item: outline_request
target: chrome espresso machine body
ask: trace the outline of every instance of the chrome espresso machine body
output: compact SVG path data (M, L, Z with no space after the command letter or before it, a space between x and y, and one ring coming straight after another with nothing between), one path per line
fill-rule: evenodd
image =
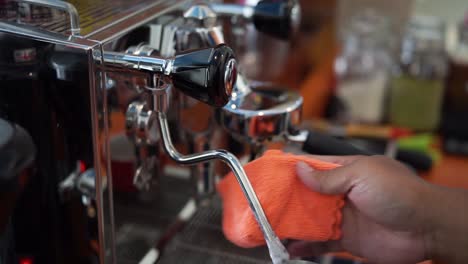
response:
M184 108L182 102L194 99L216 108L224 107L231 98L238 74L232 49L222 43L220 29L208 18L201 21L207 30L200 29L195 36L204 36L213 42L202 44L185 32L191 14L193 23L197 14L187 12L197 1L180 0L166 1L161 0L113 1L8 0L0 2L0 132L11 131L11 143L0 142L0 150L23 149L25 153L17 154L19 160L8 177L0 174L0 186L8 178L9 187L0 189L0 202L9 210L0 210L0 263L164 263L267 263L270 256L274 263L291 263L284 247L274 233L237 158L225 150L212 150L209 144L185 155L178 152L174 144L184 143L179 112ZM197 196L191 180L178 165L189 165L220 159L233 170L264 233L268 247L249 250L239 249L224 239L221 230L219 201L215 198L206 206L191 199ZM253 19L259 28L272 22L269 11L273 6L280 14L286 6L263 0L266 9L207 2L216 13L241 15ZM31 138L27 147L15 148L15 138ZM209 186L201 190L213 190Z

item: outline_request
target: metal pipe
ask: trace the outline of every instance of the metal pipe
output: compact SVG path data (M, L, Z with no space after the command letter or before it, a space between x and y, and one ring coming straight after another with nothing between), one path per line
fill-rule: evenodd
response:
M108 66L115 66L127 69L135 70L140 71L146 71L155 73L159 73L168 75L171 71L172 67L172 60L168 59L164 59L153 57L134 55L116 52L105 51L103 55L104 63ZM94 54L96 57L100 58L100 54Z
M163 145L165 152L175 161L181 164L190 165L215 160L220 160L227 164L231 169L236 177L254 215L264 235L271 258L274 264L287 262L289 259L289 255L284 246L274 232L265 214L259 201L247 176L244 171L240 162L233 154L225 150L212 150L194 154L183 155L176 150L172 143L168 124L166 114L158 111L157 116Z
M233 4L211 4L210 6L215 12L218 16L241 16L247 19L251 19L253 17L254 13L254 9L252 6L248 6Z
M191 173L192 179L196 187L196 192L199 200L203 200L211 196L215 191L215 168L213 163L202 163L192 166ZM211 149L210 139L211 139L212 134L209 129L208 131L201 132L194 135L188 135L189 141L190 153L197 153L209 150Z

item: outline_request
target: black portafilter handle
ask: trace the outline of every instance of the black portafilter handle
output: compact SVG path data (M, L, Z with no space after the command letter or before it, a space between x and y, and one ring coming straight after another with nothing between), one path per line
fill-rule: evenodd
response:
M0 118L0 192L14 189L17 183L18 177L21 171L30 166L34 159L36 153L35 146L31 137L23 128L19 126L6 121Z
M379 150L373 149L365 149L357 147L348 142L323 133L309 131L306 141L303 143L302 150L310 154L321 155L343 156L356 155L368 156L377 155L383 155L385 151L384 149ZM398 150L396 153L395 159L405 164L418 171L428 171L433 167L433 162L430 156L420 152L405 150Z
M215 107L222 107L227 104L230 99L237 75L237 65L234 54L231 48L224 44L220 44L215 47L189 51L177 55L174 59L170 76L175 87L182 92L189 96Z
M369 156L375 154L356 147L349 143L329 135L313 131L309 131L307 138L303 145L302 149L306 152L311 154L320 155L334 155L338 156L359 155L364 155Z
M261 0L254 8L253 22L257 30L272 36L283 40L287 40L298 31L301 17L300 6L298 0Z

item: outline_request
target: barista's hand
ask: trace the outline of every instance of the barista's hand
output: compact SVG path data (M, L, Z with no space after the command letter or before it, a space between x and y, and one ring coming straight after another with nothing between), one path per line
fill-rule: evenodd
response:
M334 157L316 156L315 158L343 165L342 167L328 171L315 171L304 163L299 163L297 167L298 174L304 183L313 190L326 194L345 194L347 201L343 211L342 240L322 243L302 242L295 242L288 247L292 256L313 256L329 252L347 251L353 254L367 259L372 263L416 263L431 257L432 243L434 233L433 210L438 188L422 180L402 164L382 156L362 157L358 156L348 157Z

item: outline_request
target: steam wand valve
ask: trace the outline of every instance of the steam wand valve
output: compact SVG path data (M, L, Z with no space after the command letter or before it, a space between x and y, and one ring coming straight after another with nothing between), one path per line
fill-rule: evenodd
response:
M160 76L164 76L170 79L175 88L189 96L215 107L222 107L229 101L236 79L237 73L236 62L233 50L223 43L214 47L189 51L181 53L172 58L167 59L150 56L135 55L122 53L105 51L102 55L98 49L94 53L95 60L104 62L106 71L111 71L115 68L129 72L142 73L149 73L150 79L156 79Z

